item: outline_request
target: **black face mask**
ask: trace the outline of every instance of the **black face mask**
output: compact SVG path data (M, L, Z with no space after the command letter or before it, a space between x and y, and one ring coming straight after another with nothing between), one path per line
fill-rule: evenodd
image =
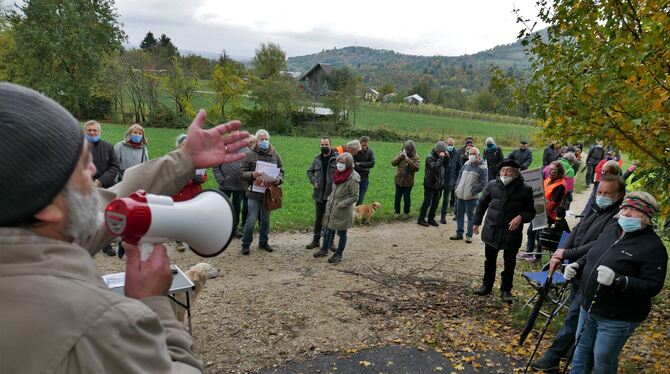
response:
M330 147L321 147L321 153L324 155L326 155L330 153L331 149Z

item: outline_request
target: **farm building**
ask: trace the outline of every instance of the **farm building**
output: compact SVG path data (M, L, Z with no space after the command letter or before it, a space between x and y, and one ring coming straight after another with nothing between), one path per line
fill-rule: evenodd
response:
M397 93L390 93L388 94L387 94L382 97L382 101L385 103L387 103L395 101L397 96Z
M327 90L325 87L326 76L333 70L330 64L318 63L299 78L299 82L304 82L304 88L306 92L310 93L315 101L320 102L321 96L325 95Z
M403 100L410 104L415 104L419 105L423 103L424 99L420 96L418 94L414 94L403 98Z
M378 101L380 97L380 93L377 91L371 88L370 88L365 92L364 99L367 101L374 102Z

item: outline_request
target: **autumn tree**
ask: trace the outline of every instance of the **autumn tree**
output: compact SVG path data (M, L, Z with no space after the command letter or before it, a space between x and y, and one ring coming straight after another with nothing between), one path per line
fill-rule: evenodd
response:
M94 102L91 92L102 69L106 57L121 50L125 35L121 29L113 0L28 0L20 4L12 19L16 54L14 62L17 73L17 82L41 91L58 101L72 112L79 116L85 115L87 110Z
M245 69L243 65L232 60L224 53L212 72L211 81L212 86L219 95L220 99L219 104L220 106L221 116L225 119L226 106L237 107L242 94L246 91L247 85L244 79Z
M637 173L643 177L642 187L652 192L661 203L664 217L670 215L670 114L670 2L649 0L632 1L610 0L596 2L589 0L556 0L552 2L540 0L538 17L549 26L546 38L530 33L534 30L522 16L518 19L526 26L520 35L531 48L532 76L528 83L522 86L520 92L528 97L535 114L542 122L544 136L575 142L603 139L641 163Z

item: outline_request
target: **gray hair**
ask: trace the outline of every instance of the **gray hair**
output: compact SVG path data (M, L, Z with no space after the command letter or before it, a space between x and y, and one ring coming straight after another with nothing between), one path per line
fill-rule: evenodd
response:
M571 164L573 164L577 162L577 160L575 154L572 152L566 152L563 156L563 158L569 162Z
M477 153L477 155L481 155L480 151L477 147L471 146L469 150L472 151L470 150L475 150Z
M270 135L268 131L264 129L260 129L255 133L255 137L257 140L260 136L264 135L268 137L269 139Z
M412 157L415 155L416 155L416 147L415 143L411 140L408 140L404 142L404 146L403 146L405 150L409 150L405 153L407 153L407 156Z
M621 173L621 169L617 160L609 160L603 165L602 170L605 174L606 173L613 175L620 175Z
M89 120L84 124L84 128L85 130L88 126L92 126L92 125L96 126L98 130L101 130L101 126L100 123L94 120Z
M345 148L356 150L357 152L361 150L361 145L359 141L360 140L353 140L344 145L347 147Z
M490 144L488 143L494 144L495 142L493 138L491 137L487 137L485 141L486 144Z
M349 153L347 152L345 152L338 156L337 160L341 160L340 159L344 160L345 166L346 164L347 169L353 168L354 164L353 156Z

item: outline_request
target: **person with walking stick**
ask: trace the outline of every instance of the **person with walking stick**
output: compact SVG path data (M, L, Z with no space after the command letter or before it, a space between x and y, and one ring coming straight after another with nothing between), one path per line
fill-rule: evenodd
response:
M664 244L654 230L651 220L660 206L651 194L640 191L634 191L625 196L621 207L617 225L611 225L601 234L586 255L566 267L564 275L567 280L580 276L583 294L571 373L589 373L593 370L597 373L617 373L619 355L625 343L639 324L647 318L651 309L651 299L662 290L666 276L668 256Z

